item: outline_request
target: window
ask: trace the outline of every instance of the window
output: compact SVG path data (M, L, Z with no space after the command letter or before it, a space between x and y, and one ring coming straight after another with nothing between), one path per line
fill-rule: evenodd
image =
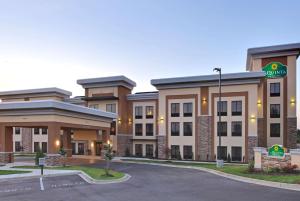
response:
M242 101L233 101L231 102L232 116L241 116L242 114Z
M193 104L191 103L184 103L183 105L183 109L184 117L192 117L193 113Z
M193 130L192 123L193 122L185 122L183 123L184 129L184 136L192 136L193 135L192 130Z
M147 122L146 127L146 136L153 136L153 124L148 124Z
M143 110L142 106L136 106L135 109L135 119L142 119L143 115Z
M227 116L227 101L223 101L219 102L218 100L217 114L219 117L219 115L223 116Z
M180 104L178 103L171 103L171 117L179 117L180 115Z
M242 147L233 147L235 146L231 147L231 157L232 161L242 161Z
M78 155L84 155L85 151L85 144L83 143L78 143Z
M39 135L39 128L34 128L34 133L35 135Z
M143 127L142 124L135 124L135 135L138 136L142 136L143 131Z
M47 135L48 131L48 129L46 128L42 128L42 135Z
M40 149L39 142L34 142L34 152L36 152L40 151Z
M217 152L218 156L220 154L221 159L226 160L227 160L227 147L225 146L220 146L222 147L218 146L217 148L218 154Z
M109 112L116 113L116 104L106 104L106 111Z
M270 118L280 118L280 104L270 104Z
M135 144L135 155L139 157L142 157L143 155L143 150L142 152L143 148L143 145L141 144Z
M19 127L15 127L15 134L18 135L21 133L21 129Z
M193 155L192 146L183 146L183 158L188 160L192 160L193 159Z
M181 158L180 153L180 149L179 145L171 145L171 159L180 159Z
M242 136L242 122L240 121L233 121L231 124L232 137L233 136Z
M217 136L221 135L222 136L227 136L227 122L218 122L217 125Z
M47 142L42 142L42 151L43 153L47 153Z
M146 144L146 157L149 158L153 158L153 145L151 144Z
M15 141L15 152L20 152L21 150L21 142L19 141Z
M280 137L280 123L271 123L270 126L270 137Z
M270 96L272 97L276 97L280 96L280 83L270 83Z
M99 105L97 104L92 104L88 106L90 107L89 108L95 109L99 109Z
M171 136L179 136L180 128L180 123L178 122L171 122Z
M153 106L146 106L146 119L152 119L153 118L153 114L154 108Z

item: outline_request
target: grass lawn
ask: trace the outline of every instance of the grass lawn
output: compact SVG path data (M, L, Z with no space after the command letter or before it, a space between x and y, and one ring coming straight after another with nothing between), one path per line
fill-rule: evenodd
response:
M111 176L106 176L105 174L105 170L101 168L97 168L80 166L68 166L64 167L46 167L46 169L61 170L80 170L84 172L88 175L94 179L99 180L110 180L119 179L123 177L124 175L124 173L111 170L109 171L110 175ZM40 167L36 166L17 166L12 168L32 169L40 169Z
M16 174L29 173L32 171L26 171L12 170L0 170L0 175L5 175Z
M267 173L257 172L251 173L247 171L248 167L247 165L229 164L225 164L223 168L217 168L215 164L205 163L196 163L168 161L163 161L141 160L127 160L129 159L123 161L127 161L136 162L134 161L140 162L153 163L168 164L182 166L189 166L206 168L220 171L226 173L245 177L269 181L287 183L296 184L300 184L300 173L289 173L291 174L283 173Z

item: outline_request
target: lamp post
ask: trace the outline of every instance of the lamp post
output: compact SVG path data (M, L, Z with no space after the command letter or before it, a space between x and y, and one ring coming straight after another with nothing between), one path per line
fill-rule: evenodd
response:
M221 151L221 128L220 130L221 122L221 113L222 109L221 98L221 68L214 68L213 71L215 71L219 73L219 100L217 106L217 111L219 119L217 125L217 132L219 141L217 151L217 155L216 166L219 168L223 167L224 162L221 156L222 156Z

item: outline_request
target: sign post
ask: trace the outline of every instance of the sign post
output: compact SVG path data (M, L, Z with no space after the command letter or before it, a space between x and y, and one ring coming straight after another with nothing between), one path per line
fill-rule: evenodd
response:
M43 177L43 171L45 163L45 158L39 158L39 165L41 168L41 174Z

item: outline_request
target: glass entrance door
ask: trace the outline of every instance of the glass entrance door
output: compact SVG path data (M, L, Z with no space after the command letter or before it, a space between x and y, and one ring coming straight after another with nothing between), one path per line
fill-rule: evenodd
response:
M95 150L96 149L95 151L97 156L101 156L102 144L102 142L96 142Z

